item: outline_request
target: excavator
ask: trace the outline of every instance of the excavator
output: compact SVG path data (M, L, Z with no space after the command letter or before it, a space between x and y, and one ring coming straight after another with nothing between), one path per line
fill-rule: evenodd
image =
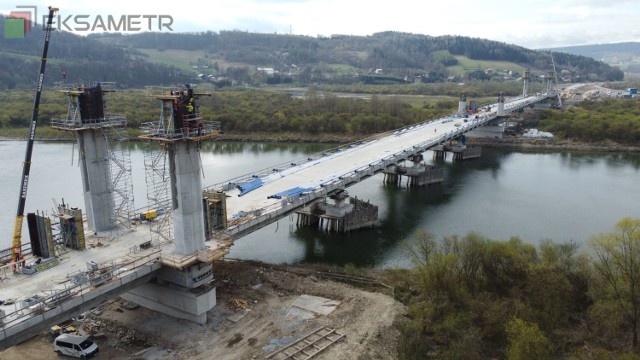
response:
M24 257L22 253L22 227L24 216L24 211L26 200L33 148L38 117L40 99L43 85L48 50L52 28L52 23L54 15L59 9L50 6L46 27L45 34L43 54L41 60L31 120L30 125L26 151L19 193L19 198L12 243L12 256L13 268L15 272L19 272L19 267L24 266Z

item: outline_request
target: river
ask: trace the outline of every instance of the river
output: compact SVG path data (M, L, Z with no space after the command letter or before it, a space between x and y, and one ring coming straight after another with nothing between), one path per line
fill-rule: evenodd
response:
M442 184L418 188L398 188L384 185L380 174L349 188L349 193L379 206L380 226L343 235L322 233L311 229L296 229L293 215L237 240L228 257L260 260L273 263L313 262L374 267L411 266L408 248L413 244L416 231L428 231L440 237L446 235L465 235L472 230L495 240L507 240L514 235L534 245L546 237L557 242L574 241L581 244L597 233L612 231L616 222L625 216L640 218L640 154L560 152L521 152L502 149L483 149L482 158L460 162L431 160L431 152L425 154L426 161L445 168L445 180ZM33 212L37 210L51 212L54 202L62 199L73 206L84 207L76 147L70 143L36 142L34 149L26 211ZM309 154L325 150L333 146L323 144L211 142L202 146L203 185L210 185L277 164L305 157ZM10 247L26 142L20 141L0 141L0 203L0 248ZM130 143L135 206L139 208L146 205L143 150L148 144ZM29 241L25 228L22 241Z

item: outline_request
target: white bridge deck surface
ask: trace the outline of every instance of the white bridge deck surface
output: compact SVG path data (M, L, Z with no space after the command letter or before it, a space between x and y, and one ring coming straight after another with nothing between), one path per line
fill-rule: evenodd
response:
M466 123L462 117L454 115L422 123L408 128L401 133L397 132L374 140L364 142L360 145L327 155L273 174L262 178L266 180L262 186L241 196L239 189L235 188L227 191L227 213L230 218L234 218L242 212L248 213L260 209L277 207L282 200L267 197L297 187L319 189L320 185L332 182L357 170L379 161L385 157L407 150L416 152L413 147L431 140L445 138L447 133L458 131L463 129L467 131L496 117L497 104L485 106L476 114L470 115ZM546 98L546 94L539 96L532 96L525 98L519 98L505 103L504 109L506 113L525 104L538 102ZM443 123L444 119L453 121ZM474 119L477 114L480 119Z

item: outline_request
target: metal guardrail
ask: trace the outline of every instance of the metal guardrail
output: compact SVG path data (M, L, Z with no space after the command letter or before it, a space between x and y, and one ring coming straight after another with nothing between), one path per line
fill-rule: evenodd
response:
M51 127L74 128L94 128L117 127L123 127L127 125L127 121L125 116L121 115L107 115L103 118L97 119L82 120L78 119L52 119L50 123Z
M175 129L171 128L165 129L159 120L154 122L150 122L142 123L140 128L147 136L170 139L191 138L197 138L206 135L218 132L221 128L220 122L216 121L203 121L201 126L193 127L187 127Z
M104 271L100 272L98 277L88 274L92 271L87 271L87 276L89 281L72 285L63 289L49 291L49 295L42 297L38 295L40 300L30 306L18 308L17 301L15 311L6 314L0 321L0 341L29 327L51 318L99 296L103 293L98 286L117 281L117 287L121 287L150 273L160 266L160 249L143 257L138 258L126 263L121 263L116 266L110 266ZM107 281L99 283L91 280L95 278L99 280L103 278L105 273L111 275Z

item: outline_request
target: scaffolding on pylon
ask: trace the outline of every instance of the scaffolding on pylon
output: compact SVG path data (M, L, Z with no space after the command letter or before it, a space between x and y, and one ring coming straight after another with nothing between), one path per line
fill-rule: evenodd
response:
M149 148L144 151L144 157L145 179L147 192L148 208L151 210L155 210L158 217L149 220L154 222L150 227L152 243L169 243L174 239L171 235L172 225L172 208L169 188L170 180L169 166L167 161L166 152L163 145L159 150L156 146Z
M95 160L108 162L111 179L108 185L108 191L114 203L114 212L109 214L109 220L129 228L134 224L135 212L130 149L128 145L127 122L125 116L110 114L106 102L102 97L104 93L114 92L116 88L115 82L95 82L89 87L79 84L56 83L53 88L68 95L68 107L65 119L51 119L51 126L56 129L72 132L77 139L81 131L95 131L97 136L104 138L107 149L102 158ZM92 92L101 94L95 104L97 111L93 108L85 108L89 116L81 117L82 107L80 97Z
M135 214L133 185L132 180L132 169L130 153L130 146L128 146L127 127L123 126L120 127L114 126L103 129L103 133L108 147L110 172L111 174L111 188L114 204L114 212L115 220L125 227L129 228L134 224Z
M169 187L172 182L167 153L174 149L176 144L187 141L198 144L202 141L216 137L221 131L220 122L204 120L199 110L198 99L203 96L211 96L211 92L205 91L196 91L189 83L182 86L158 87L147 87L147 96L159 100L161 105L159 120L154 122L143 123L142 128L145 134L140 136L142 140L155 142L160 145L160 150L153 151L149 150L145 152L145 175L149 210L157 212L157 217L148 219L155 222L151 227L151 238L152 242L166 243L174 241L173 226L173 209L177 207L176 199L173 199Z

